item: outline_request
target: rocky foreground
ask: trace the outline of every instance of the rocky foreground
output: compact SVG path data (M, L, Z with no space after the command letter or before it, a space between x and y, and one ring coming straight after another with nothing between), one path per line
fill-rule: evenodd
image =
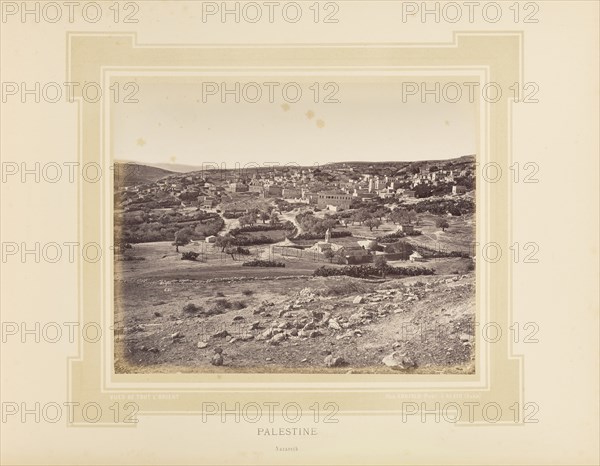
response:
M218 291L213 297L194 300L194 289L189 280L160 281L165 290L173 291L176 303L184 302L177 295L177 289L186 290L185 304L178 308L161 301L154 308L165 307L164 311L146 309L115 324L116 372L164 372L177 371L200 372L342 372L369 373L373 372L472 373L474 368L475 283L473 273L467 275L435 276L373 281L338 277L297 279L296 288L266 293L243 291L252 296L245 301L233 299ZM137 284L128 286L156 288L152 283ZM199 288L207 285L196 283Z

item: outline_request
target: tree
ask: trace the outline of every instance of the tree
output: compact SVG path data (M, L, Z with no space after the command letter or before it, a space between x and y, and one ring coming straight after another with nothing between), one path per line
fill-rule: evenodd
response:
M335 256L335 252L333 250L329 249L326 249L323 254L325 258L326 258L329 260L330 264Z
M257 219L257 214L256 209L254 209L246 215L249 224L252 225L256 223Z
M401 224L409 222L409 214L406 208L396 208L390 215L390 219L394 224L399 223Z
M362 224L367 220L372 217L371 213L365 208L360 208L352 217L352 221L355 222Z
M365 225L369 227L370 231L372 231L374 227L375 228L377 229L381 224L381 222L379 219L372 217L374 218L368 218L364 223Z
M237 252L237 248L232 246L227 246L229 247L224 248L224 252L227 254L231 255L232 259L235 260L234 254Z
M225 252L226 248L233 245L234 243L234 239L231 235L227 234L227 235L217 237L215 241L215 245L218 247L221 247L221 252Z
M261 211L259 214L259 218L262 220L263 224L267 222L266 221L270 219L270 217L269 213L265 211Z
M248 214L243 216L239 217L238 221L239 221L240 226L243 227L251 224L251 220Z
M388 214L389 210L388 208L381 206L383 207L378 207L373 214L376 217L380 220L382 220L383 217Z
M275 224L279 223L279 216L273 211L270 216L270 220L269 220L271 225L275 225Z
M435 222L436 227L442 229L442 231L446 231L444 230L449 227L449 225L446 219L442 218L437 218Z
M327 217L323 219L322 224L322 230L323 228L326 232L327 229L333 229L337 223L337 220L329 217Z
M374 261L374 267L379 270L383 278L386 278L386 275L387 261L384 255L376 255Z
M184 246L190 243L192 234L190 230L186 228L185 228L181 230L180 230L175 233L175 241L171 244L175 246L176 246L176 252L179 252L179 246Z

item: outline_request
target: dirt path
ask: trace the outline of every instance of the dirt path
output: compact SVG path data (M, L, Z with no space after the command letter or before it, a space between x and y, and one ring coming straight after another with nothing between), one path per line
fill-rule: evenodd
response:
M299 213L294 210L290 212L285 212L280 215L281 219L289 221L295 225L297 232L294 238L303 233L304 233L304 230L301 225L297 222L296 218L295 217Z

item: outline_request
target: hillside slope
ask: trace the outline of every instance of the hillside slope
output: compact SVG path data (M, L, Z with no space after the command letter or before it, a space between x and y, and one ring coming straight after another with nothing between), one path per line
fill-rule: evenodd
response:
M156 182L158 180L167 176L175 174L174 172L141 164L126 162L115 162L114 167L114 179L115 189L122 187Z

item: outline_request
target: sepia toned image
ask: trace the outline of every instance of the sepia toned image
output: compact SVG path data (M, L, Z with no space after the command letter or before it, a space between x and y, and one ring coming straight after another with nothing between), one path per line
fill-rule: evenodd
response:
M118 0L107 2L1 1L0 6L0 330L0 464L5 465L321 465L486 465L599 465L598 239L599 3L580 0L481 2L328 0L288 1ZM577 241L565 241L567 231L576 233ZM569 373L557 381L558 367Z
M243 372L475 374L475 245L476 102L422 104L415 94L412 78L307 77L301 80L256 76L238 80L220 77L139 78L139 104L114 106L111 116L111 148L116 168L114 182L114 296L115 372Z

